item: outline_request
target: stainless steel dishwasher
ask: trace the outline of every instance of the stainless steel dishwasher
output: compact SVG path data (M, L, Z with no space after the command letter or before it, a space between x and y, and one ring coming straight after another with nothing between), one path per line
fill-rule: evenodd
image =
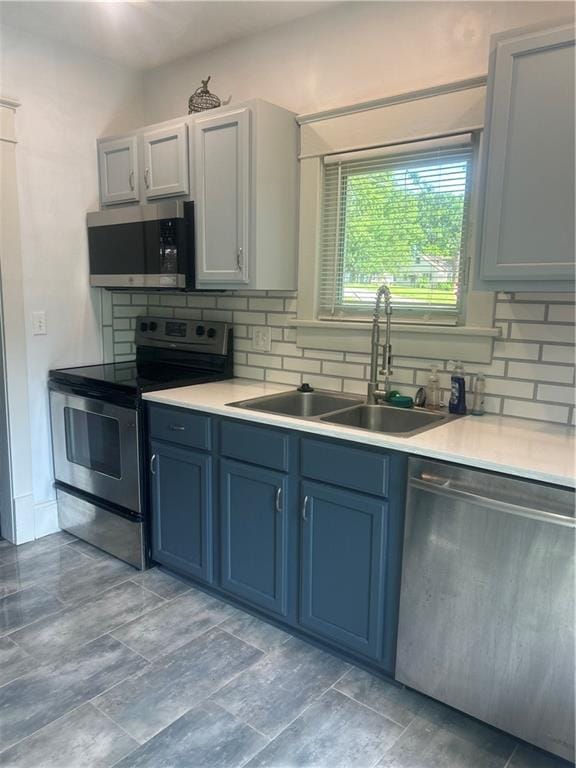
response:
M570 490L414 458L409 461L409 482L402 579L396 677L402 683L566 759L574 759L575 531L574 493Z

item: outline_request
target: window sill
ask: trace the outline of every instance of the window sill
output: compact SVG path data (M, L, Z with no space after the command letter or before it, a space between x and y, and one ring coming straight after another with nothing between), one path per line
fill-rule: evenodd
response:
M466 362L489 363L491 359L493 339L501 334L500 328L476 326L456 326L407 323L392 323L391 338L395 354L405 357L421 357L433 359L456 359ZM305 348L361 353L370 351L371 322L365 321L351 321L299 320L291 320L291 325L297 327L297 346Z

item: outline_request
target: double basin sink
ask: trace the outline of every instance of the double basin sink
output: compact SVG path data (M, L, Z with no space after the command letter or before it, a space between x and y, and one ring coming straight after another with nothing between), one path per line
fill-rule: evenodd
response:
M443 424L454 418L451 414L426 410L421 408L405 409L387 405L367 405L360 397L317 390L305 392L297 390L230 403L230 406L302 419L328 423L386 434L395 434L405 437L410 437Z

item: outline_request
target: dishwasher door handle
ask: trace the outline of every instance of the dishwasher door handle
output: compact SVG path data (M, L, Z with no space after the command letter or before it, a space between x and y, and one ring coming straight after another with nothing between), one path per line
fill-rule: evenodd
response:
M522 506L481 495L471 491L458 489L451 486L449 480L439 477L433 479L435 480L412 477L409 482L410 486L451 499L465 501L485 507L490 507L495 510L538 521L556 524L571 528L576 528L576 519L570 516Z

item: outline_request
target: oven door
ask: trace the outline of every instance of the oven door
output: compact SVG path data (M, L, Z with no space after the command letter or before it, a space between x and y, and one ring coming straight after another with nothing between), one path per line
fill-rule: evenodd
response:
M139 513L139 472L138 413L136 409L117 405L105 401L66 392L50 390L50 401L55 478L63 483L135 512Z

